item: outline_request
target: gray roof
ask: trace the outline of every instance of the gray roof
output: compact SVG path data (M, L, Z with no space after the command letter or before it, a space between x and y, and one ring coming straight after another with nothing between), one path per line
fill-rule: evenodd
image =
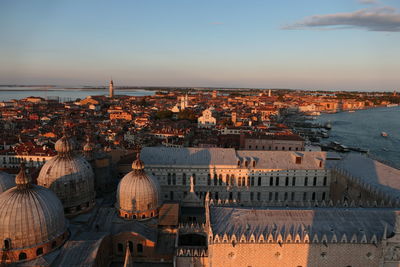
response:
M232 148L179 148L157 147L146 147L142 149L141 158L146 166L158 166L162 165L183 166L190 166L207 167L211 165L220 165L236 167L239 160L243 164L247 159L249 167L253 160L257 163L255 168L264 169L322 169L324 164L320 167L320 161L326 159L326 152L307 152L303 151L299 152L291 151L250 151L240 150L236 151ZM296 157L302 157L302 164L296 164Z
M339 169L350 175L356 179L359 183L363 183L368 185L372 188L376 190L384 193L390 196L394 199L400 200L400 170L389 166L372 159L359 154L349 154L339 161L333 161L329 163L329 167Z
M271 232L275 236L280 233L284 238L289 233L293 236L299 233L300 237L306 233L310 236L311 241L316 233L320 238L325 234L329 242L334 234L336 235L339 243L341 238L345 233L349 241L355 233L359 241L365 233L368 243L375 234L378 241L381 240L385 230L385 225L387 225L387 231L388 235L393 232L396 219L400 216L400 212L393 209L374 209L352 208L345 209L341 208L326 208L300 209L292 208L288 209L272 208L215 207L210 206L210 220L212 232L214 236L217 234L221 237L226 233L229 237L235 234L238 239L243 235L248 239L253 233L256 239L262 234L267 237Z
M74 240L66 242L66 243L61 250L60 256L56 259L55 266L94 266L99 248L105 236L103 236L96 240L82 240L78 241Z

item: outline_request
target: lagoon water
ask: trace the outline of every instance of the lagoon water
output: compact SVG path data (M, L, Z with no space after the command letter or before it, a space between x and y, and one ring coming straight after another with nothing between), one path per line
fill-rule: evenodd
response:
M59 97L60 101L67 101L74 100L78 98L83 99L90 95L108 95L108 89L73 89L58 87L54 88L36 87L10 87L0 86L0 101L7 101L13 99L20 99L31 96L42 97L46 99L49 98ZM116 95L143 96L152 95L156 92L142 89L136 89L132 90L124 89L116 89L115 92Z
M356 111L351 113L347 112L343 112L332 114L323 114L317 118L317 122L322 123L331 122L332 126L329 141L336 141L344 145L351 147L356 147L368 149L371 156L385 162L387 162L400 169L400 106L396 107L386 107L362 110ZM382 137L380 132L386 132L389 137Z

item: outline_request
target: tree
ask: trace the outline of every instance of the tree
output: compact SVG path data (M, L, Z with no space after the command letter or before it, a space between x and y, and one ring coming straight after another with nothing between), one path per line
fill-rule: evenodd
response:
M164 119L171 118L173 114L173 112L169 110L161 110L163 111L158 111L155 116L156 116L157 119Z

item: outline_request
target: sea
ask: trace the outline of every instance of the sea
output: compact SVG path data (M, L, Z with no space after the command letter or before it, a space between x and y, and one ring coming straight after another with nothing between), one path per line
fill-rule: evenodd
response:
M392 166L400 169L400 106L395 107L383 107L360 110L353 112L342 112L331 114L323 114L314 121L323 124L330 122L332 126L330 133L330 137L323 142L336 141L344 145L351 147L357 147L369 150L369 156L379 160ZM385 132L389 135L385 138L380 133Z
M108 95L108 89L71 88L63 87L52 87L48 88L44 87L18 87L0 86L0 101L8 101L14 99L20 99L31 96L40 97L47 99L53 99L58 98L61 102L72 101L78 99L78 98L83 99L88 96L103 95ZM156 91L141 89L117 89L113 92L117 95L142 96L146 96L153 95Z

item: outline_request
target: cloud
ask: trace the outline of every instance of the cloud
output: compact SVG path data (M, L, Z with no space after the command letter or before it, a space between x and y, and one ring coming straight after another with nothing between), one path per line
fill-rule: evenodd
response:
M379 1L377 0L358 0L358 3L363 4L368 4L366 5L371 4L379 4Z
M224 23L222 22L212 22L209 24L214 25L224 25Z
M307 29L320 29L324 28L337 29L343 29L354 28L363 29L369 31L398 32L400 32L400 15L394 7L376 7L374 8L366 8L348 13L341 13L321 15L314 15L292 24L281 27L286 30Z

